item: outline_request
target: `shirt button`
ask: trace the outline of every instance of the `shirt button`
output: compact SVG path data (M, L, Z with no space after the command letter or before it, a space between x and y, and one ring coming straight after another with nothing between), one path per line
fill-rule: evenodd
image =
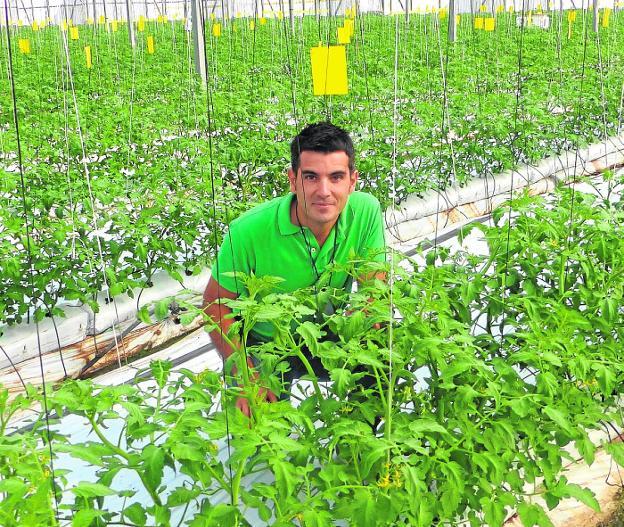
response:
M316 252L316 248L312 247L314 248L311 248L311 252L314 253Z

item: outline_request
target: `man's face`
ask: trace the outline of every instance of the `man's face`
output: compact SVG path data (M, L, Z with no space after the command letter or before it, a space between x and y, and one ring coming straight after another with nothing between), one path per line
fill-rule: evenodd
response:
M326 153L310 151L302 151L300 155L300 161L298 173L294 173L291 167L288 172L291 191L297 195L297 204L300 221L310 227L332 226L346 205L349 195L354 191L358 176L358 171L349 172L349 158L344 151Z

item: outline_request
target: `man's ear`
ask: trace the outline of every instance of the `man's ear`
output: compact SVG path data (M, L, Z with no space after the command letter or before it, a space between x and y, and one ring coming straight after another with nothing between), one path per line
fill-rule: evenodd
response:
M296 175L291 166L288 170L288 177L290 185L290 191L294 193L296 193Z
M358 170L354 170L354 171L350 173L350 186L349 191L350 193L354 191L358 180L359 174Z

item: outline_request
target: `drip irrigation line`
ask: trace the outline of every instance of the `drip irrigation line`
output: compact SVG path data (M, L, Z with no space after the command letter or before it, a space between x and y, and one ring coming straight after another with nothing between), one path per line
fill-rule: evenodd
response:
M31 293L30 298L33 303L35 298L34 273L34 266L31 239L31 228L29 214L29 208L26 196L26 189L18 114L14 72L11 36L7 0L4 0L7 50L7 60L12 102L13 118L15 129L20 180L21 198L23 209L24 226L26 238L26 253L28 265L28 280ZM47 394L40 333L38 320L34 316L40 370L42 382L42 389L46 428L46 438L48 445L51 481L54 498L56 517L59 513L58 491L54 466Z

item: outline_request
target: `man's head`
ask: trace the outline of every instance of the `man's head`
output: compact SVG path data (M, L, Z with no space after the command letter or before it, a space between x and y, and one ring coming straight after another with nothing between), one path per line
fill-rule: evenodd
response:
M291 191L297 195L297 206L296 211L302 224L311 228L313 232L326 233L335 223L347 203L349 195L354 191L359 173L354 169L354 151L352 141L345 131L329 123L321 123L308 126L291 143L292 165L288 172Z
M322 122L309 125L305 128L295 137L291 143L291 166L293 171L297 174L299 168L301 152L307 151L326 153L343 151L347 155L349 163L349 168L352 173L355 169L354 158L354 149L352 141L347 132L340 128L328 122Z

